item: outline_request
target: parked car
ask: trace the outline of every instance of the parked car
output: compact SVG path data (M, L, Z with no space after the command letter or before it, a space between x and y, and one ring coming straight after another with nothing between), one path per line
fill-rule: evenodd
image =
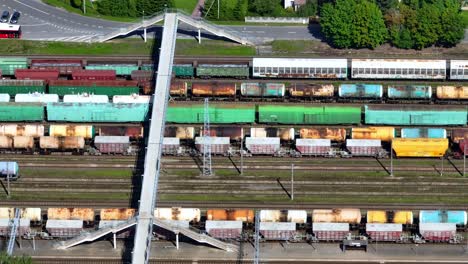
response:
M3 11L1 16L0 18L0 22L5 23L7 23L9 19L10 15L9 11L5 11L7 10Z
M17 24L20 17L20 12L16 11L15 10L10 19L10 23L13 24Z

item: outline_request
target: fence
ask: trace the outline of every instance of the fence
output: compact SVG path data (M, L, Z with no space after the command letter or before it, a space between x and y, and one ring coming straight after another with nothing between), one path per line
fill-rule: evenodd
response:
M256 23L291 23L304 24L308 24L309 22L309 18L307 17L245 17L245 22Z

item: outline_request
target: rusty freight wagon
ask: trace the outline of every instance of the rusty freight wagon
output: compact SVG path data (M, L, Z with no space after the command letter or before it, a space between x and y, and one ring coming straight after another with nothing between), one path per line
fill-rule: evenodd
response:
M80 60L42 60L34 59L32 60L31 61L31 69L46 70L57 70L62 75L69 75L75 70L82 70L83 68L82 61Z

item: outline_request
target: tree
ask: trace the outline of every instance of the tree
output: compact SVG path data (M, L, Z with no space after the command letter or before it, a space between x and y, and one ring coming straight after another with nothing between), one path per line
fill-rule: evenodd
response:
M317 0L307 0L306 3L298 8L297 13L298 16L305 17L316 16L317 14L318 8L318 4Z
M399 2L398 0L377 0L376 2L379 7L382 11L382 12L386 12L388 10L393 9L397 7Z
M432 5L424 4L422 8L418 9L417 13L418 21L414 35L414 43L416 49L420 49L431 46L437 42L439 34L441 34L442 27L441 26L439 9Z
M441 12L441 32L439 36L438 44L442 46L449 47L454 46L461 41L464 37L465 30L465 26L462 18L459 11L461 7L460 2L447 0L445 4L446 4L446 8Z
M0 253L0 263L3 264L31 264L33 263L30 257L24 256L10 256L5 253Z
M75 7L76 8L81 8L83 4L82 0L71 0L70 2L71 6Z
M387 32L382 13L375 3L364 0L336 0L336 3L327 3L323 5L321 12L321 18L320 22L322 31L329 42L333 45L339 48L374 48L383 43L387 38Z
M252 3L252 8L254 12L262 16L270 16L274 13L276 5L280 5L280 0L253 0Z
M162 12L165 8L169 8L171 6L171 2L168 0L136 0L136 7L137 15L140 16L145 15L149 16L158 12Z

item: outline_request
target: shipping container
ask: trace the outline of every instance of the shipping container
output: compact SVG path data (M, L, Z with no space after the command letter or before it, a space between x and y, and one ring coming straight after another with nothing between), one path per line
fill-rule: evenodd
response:
M109 122L113 123L134 122L142 122L148 120L149 104L123 104L101 103L97 104L93 103L49 103L47 106L48 121L75 122Z
M282 83L242 83L241 86L241 95L249 97L284 97L285 95L285 85Z
M53 150L57 149L64 150L79 150L84 149L85 141L83 137L73 136L60 137L46 136L41 136L39 140L39 144L41 149L46 150Z
M159 208L155 209L154 213L154 217L161 220L169 220L184 221L199 222L201 216L200 209L194 208L186 208L174 207L172 208Z
M290 96L295 97L318 98L324 98L333 97L334 95L334 86L330 84L304 84L296 83L291 85L293 85L293 86L289 88L289 92Z
M373 241L382 241L393 242L401 240L402 236L403 228L402 224L380 223L367 223L366 226L366 232Z
M468 80L468 60L450 60L450 79L453 80Z
M253 210L241 209L208 209L206 214L207 220L220 221L239 221L247 223L253 223L254 219L254 212Z
M312 231L314 235L314 237L321 241L342 241L348 234L350 230L350 228L349 223L318 223L314 222L312 225Z
M21 237L27 235L31 233L31 223L30 219L26 219L20 218L19 220L18 227L16 233L17 236ZM0 219L0 236L10 236L12 230L11 219Z
M88 222L93 222L94 220L94 209L92 208L48 208L47 213L47 218L50 220L80 220Z
M253 72L253 77L263 77L292 78L337 79L347 78L347 59L310 59L288 58L253 58L252 64Z
M297 234L296 227L296 223L292 222L260 222L259 230L262 237L267 240L284 240L286 241L291 240L295 240L295 238Z
M39 137L44 135L44 126L42 125L30 125L6 124L4 125L0 125L0 136L26 136Z
M357 127L359 128L354 127L351 129L352 139L373 139L380 140L386 142L390 142L395 136L396 135L394 127Z
M432 60L410 59L351 59L351 78L376 79L446 79L446 60Z
M111 208L109 209L101 209L100 212L100 220L126 220L131 218L135 216L136 212L136 210L135 209L121 208Z
M187 82L173 80L171 81L170 90L170 94L171 96L175 96L186 97L187 95L188 86Z
M93 126L89 125L50 125L49 128L49 135L51 136L58 137L73 136L82 137L86 139L91 139L93 138L95 134L95 130Z
M123 64L125 63L117 64L98 64L88 63L88 65L84 67L87 70L111 70L115 71L116 75L131 75L132 71L138 70L139 68L137 65L133 64Z
M128 136L133 139L138 139L143 138L144 133L144 129L143 126L95 126L95 130L96 130L98 135L101 136Z
M339 97L344 98L382 98L383 96L383 86L379 84L342 84L340 85L339 86L338 93Z
M467 212L465 211L457 211L435 210L421 210L419 213L419 222L422 223L453 223L459 225L466 225L467 223Z
M222 239L233 239L240 238L242 233L242 221L215 221L207 220L205 223L205 229L207 233L211 236L215 238Z
M248 65L238 64L218 64L220 65L214 64L199 64L196 70L196 76L203 78L207 78L216 77L214 78L225 77L244 78L247 79L250 75L250 73Z
M307 212L304 210L261 210L260 213L260 221L263 222L293 222L299 224L303 224L307 223Z
M331 140L329 139L296 139L295 144L298 151L303 155L331 155L332 153L331 144Z
M447 138L447 134L446 129L440 128L402 128L401 131L401 138Z
M3 149L9 149L13 148L13 138L9 136L0 136L0 148Z
M214 154L224 155L229 153L230 147L230 138L228 137L196 137L195 140L195 144L199 152L202 153L204 152L204 145L207 144L211 145L211 153Z
M367 211L367 223L384 223L405 224L413 224L413 215L412 211L388 211L374 210L371 210Z
M300 138L305 139L328 139L332 141L343 142L345 141L346 137L346 129L342 128L301 128L300 131Z
M456 224L454 223L420 223L419 226L419 232L424 239L431 242L448 242L452 240L456 235Z
M440 139L418 138L394 138L392 144L393 150L397 157L440 157L444 156L448 149L448 139Z
M8 94L0 94L0 102L5 102L3 103L7 102L10 102L10 95Z
M466 138L468 138L468 129L464 128L459 128L457 129L452 129L451 132L451 139L454 143L458 143L462 140Z
M76 70L80 70L83 68L82 61L80 60L40 60L34 59L32 60L31 61L31 69L46 70L58 70L61 75L68 75L72 73L72 71Z
M174 64L173 67L173 75L174 73L175 77L184 78L189 78L194 77L194 67L190 64Z
M19 173L19 167L17 162L7 161L0 161L0 175L4 177L9 177L14 178L18 177ZM12 145L12 143L9 144Z
M165 155L177 155L182 154L181 148L180 145L180 139L175 137L164 137L163 139L162 150L162 154Z
M432 88L431 86L421 85L389 85L387 90L387 94L388 98L393 99L421 99L430 100L432 97Z
M0 80L0 93L6 93L10 95L10 96L14 96L18 93L34 93L36 92L41 93L45 93L46 91L45 86L45 82L41 80Z
M46 229L50 236L55 237L74 237L79 235L83 230L83 221L81 220L54 220L48 219L46 225Z
M151 102L152 104L151 97L152 96L133 94L129 95L114 95L112 98L112 102L115 103L124 103L128 104L141 103L149 104Z
M97 95L85 93L81 94L74 94L64 95L63 100L64 103L108 103L109 99L107 95Z
M130 148L130 138L127 136L96 136L94 139L94 144L101 153L112 154L110 153L125 154L130 152L129 146Z
M27 69L28 67L28 59L24 57L2 57L4 58L0 58L0 70L3 76L9 75L12 76L14 75L16 69Z
M285 141L289 141L294 140L295 136L295 132L294 128L261 128L257 127L255 128L251 128L250 131L250 136L253 137L259 138L266 137L278 137L282 140Z
M47 70L27 69L16 69L15 71L15 75L16 79L21 80L58 80L60 74L58 70Z
M255 105L251 104L234 105L228 104L224 105L220 104L214 104L210 103L209 108L209 113L210 123L215 124L249 123L255 123ZM177 104L179 105L170 104L166 116L166 122L171 123L204 123L204 104Z
M233 141L238 141L242 140L243 136L243 128L241 127L211 127L209 131L209 135L213 137L228 137ZM204 134L203 128L200 132L201 135L205 135Z
M365 156L380 157L384 155L384 149L383 151L381 140L373 139L347 139L346 142L346 147L347 149L352 155L357 156Z
M211 83L192 83L191 91L193 96L199 96L204 97L204 96L227 97L234 97L236 94L236 85L237 84L233 83L209 82Z
M370 106L367 105L364 107L365 111L365 123L368 124L391 125L461 125L467 125L467 113L466 108L454 107L447 107L435 109L432 107L406 107L384 106Z
M152 81L154 78L154 72L149 70L133 70L131 73L131 79L137 81Z
M247 150L251 153L255 155L257 154L262 155L273 155L277 154L280 150L280 138L278 137L246 137L245 142L245 146Z
M59 102L59 96L56 94L47 94L35 92L33 93L23 94L19 93L15 95L15 102L22 103L55 103Z
M34 138L30 136L14 136L13 139L13 148L18 149L33 149L34 147Z
M468 86L437 86L437 90L436 94L438 99L439 99L446 100L444 99L453 100L464 100L468 99Z
M167 137L175 137L180 139L181 140L191 140L195 138L195 128L193 127L170 127L166 126L164 136Z
M289 106L281 105L258 105L258 121L261 123L294 124L333 124L337 125L342 124L361 124L361 108L356 106L295 106L287 105Z
M138 94L140 89L137 81L118 80L114 81L100 81L78 80L59 80L55 81L49 81L49 93L54 93L63 96L69 94L82 94L84 93L98 95L105 95L109 96L120 95L125 95Z
M116 80L116 71L114 70L73 70L71 75L73 80L91 80L95 81L96 80L105 81Z
M312 211L312 222L319 223L342 223L359 224L361 221L361 211L358 209L317 209Z
M39 103L0 103L0 121L4 122L15 121L44 121L44 106Z

